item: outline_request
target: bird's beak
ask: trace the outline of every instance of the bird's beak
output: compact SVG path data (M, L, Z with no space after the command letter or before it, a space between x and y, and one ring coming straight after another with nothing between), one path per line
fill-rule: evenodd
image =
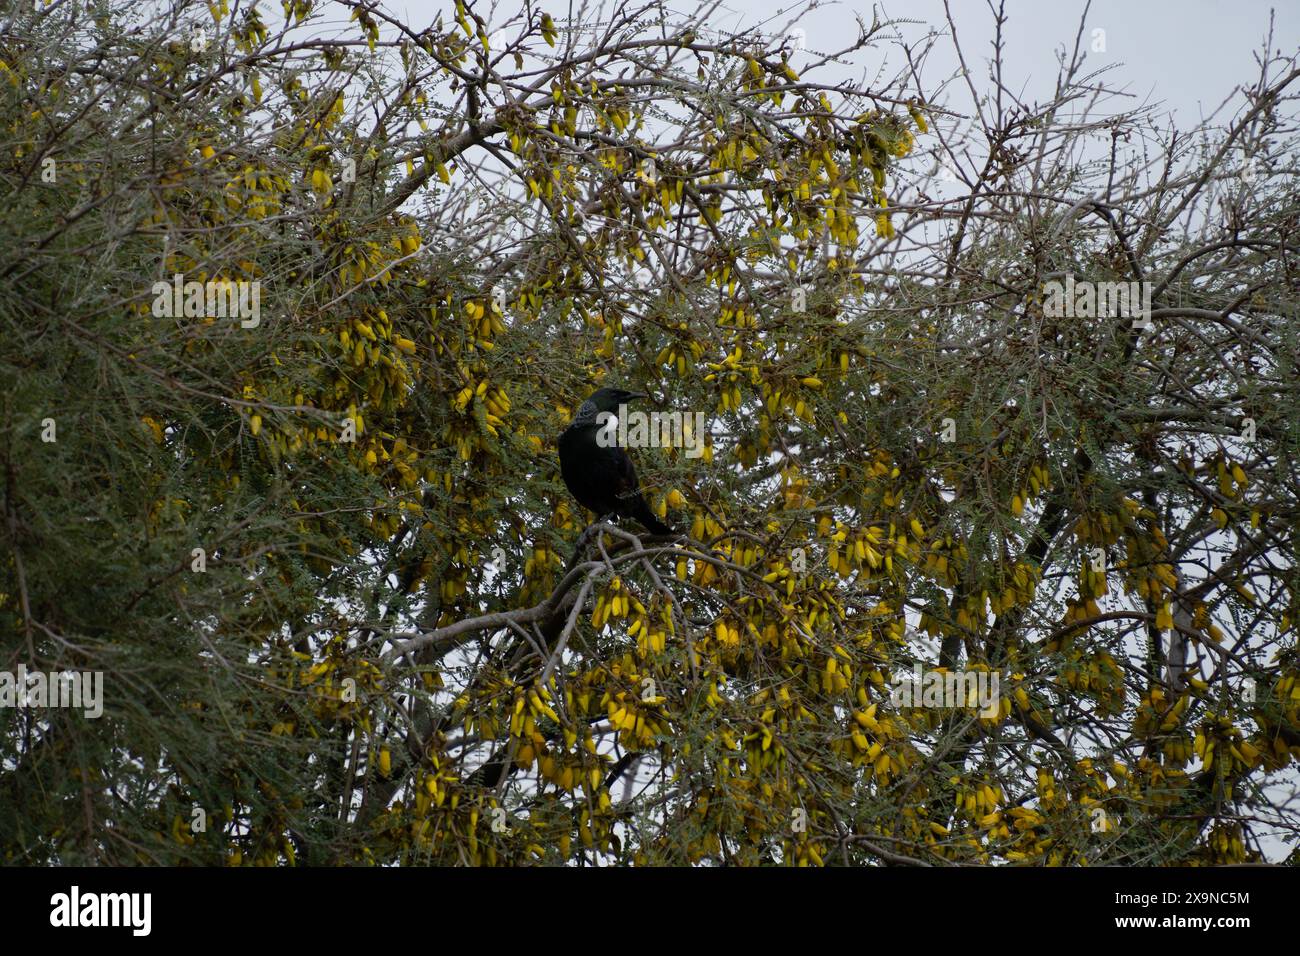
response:
M627 394L627 400L629 401L648 398L648 395L645 393L640 393L632 392Z

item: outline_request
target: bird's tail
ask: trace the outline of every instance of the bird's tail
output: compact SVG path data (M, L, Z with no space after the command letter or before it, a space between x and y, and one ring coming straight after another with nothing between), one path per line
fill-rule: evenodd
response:
M672 528L660 521L652 512L644 498L639 497L632 509L631 516L654 534L667 535L674 533Z

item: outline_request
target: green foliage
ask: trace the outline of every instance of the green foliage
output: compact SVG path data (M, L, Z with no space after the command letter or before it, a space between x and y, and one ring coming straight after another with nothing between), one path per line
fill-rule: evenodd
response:
M1072 143L1083 127L1053 114L984 131L991 162L968 201L889 203L952 117L911 95L912 75L870 90L800 76L772 37L705 38L684 23L648 32L634 10L592 56L578 31L543 14L506 23L503 50L471 4L419 34L358 5L337 38L324 32L333 7L305 1L271 12L183 2L174 17L23 10L0 41L0 185L9 222L0 250L0 465L3 469L0 640L8 668L104 674L104 715L91 719L75 708L0 708L0 858L8 863L325 864L1076 862L1204 863L1258 859L1260 832L1294 832L1295 821L1265 790L1300 754L1296 680L1294 281L1295 192L1284 175L1262 176L1229 227L1207 219L1206 179L1190 175L1145 192L1136 150L1121 195L1089 205L1106 170L1034 167L1013 151ZM604 382L651 392L656 409L708 413L703 456L675 447L635 452L651 505L686 532L676 543L646 543L615 528L577 548L586 520L559 483L553 441L584 396ZM1154 331L1052 313L1044 284L1066 273L1086 282L1134 281L1156 282ZM900 704L889 691L915 665L1001 678L996 711ZM1221 136L1294 156L1292 143L1253 110ZM198 315L172 308L176 275L206 294ZM206 298L232 288L252 310L215 316ZM1166 633L1180 635L1192 665L1182 674ZM1224 159L1173 155L1194 172ZM879 24L844 55L880 44Z

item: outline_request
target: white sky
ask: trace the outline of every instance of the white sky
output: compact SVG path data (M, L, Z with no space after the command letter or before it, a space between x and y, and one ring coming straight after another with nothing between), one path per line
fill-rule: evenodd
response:
M1260 0L1093 0L1085 22L1083 46L1090 49L1095 29L1105 30L1105 52L1088 51L1088 68L1113 67L1107 83L1134 95L1125 105L1160 102L1175 111L1184 129L1215 110L1237 85L1252 82L1257 72L1255 58L1274 14L1273 47L1293 52L1300 43L1300 3L1271 4ZM1004 81L1028 100L1049 98L1057 72L1056 51L1065 43L1072 45L1085 3L1054 0L1006 0ZM805 31L809 49L827 51L840 48L855 33L857 18L871 23L872 3L830 1L799 17L796 25ZM982 0L951 0L953 15L977 88L984 87L995 24L988 5ZM708 21L717 30L752 28L767 21L774 32L787 23L796 4L771 0L729 0ZM875 4L881 19L909 20L898 28L907 40L920 40L931 28L947 32L943 0L891 0ZM385 9L406 15L410 26L424 27L441 12L450 23L450 0L386 0ZM522 9L521 0L503 0L494 7L478 2L473 9L496 27ZM926 73L933 84L958 67L949 43L940 43ZM532 8L549 12L560 23L578 8L566 3L541 1ZM597 6L583 14L584 23L601 19ZM860 53L858 63L875 67L870 53ZM890 74L903 63L891 54Z

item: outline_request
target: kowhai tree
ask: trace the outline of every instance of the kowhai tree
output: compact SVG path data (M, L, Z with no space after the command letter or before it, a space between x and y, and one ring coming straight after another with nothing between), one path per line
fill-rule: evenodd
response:
M10 223L0 247L0 453L4 466L0 626L6 668L103 673L104 716L30 707L0 710L0 850L6 863L279 864L1197 864L1279 858L1298 825L1285 799L1300 752L1297 669L1295 59L1267 55L1237 114L1186 137L1162 133L1147 110L1109 111L1072 53L1049 103L1021 102L991 69L992 99L926 77L933 37L911 44L895 24L852 22L844 50L807 51L786 26L722 34L707 4L686 15L646 2L595 19L532 8L498 20L461 1L423 27L352 0L255 5L189 2L116 10L61 1L10 8L0 32L0 178ZM647 540L632 525L593 527L560 482L554 440L600 384L649 393L653 409L708 412L700 456L678 447L633 450L646 499L681 535ZM892 690L915 668L998 677L996 710L901 701ZM1151 307L1135 317L1092 315L1049 294L1062 282L1138 284ZM843 68L889 55L907 66L846 81Z

